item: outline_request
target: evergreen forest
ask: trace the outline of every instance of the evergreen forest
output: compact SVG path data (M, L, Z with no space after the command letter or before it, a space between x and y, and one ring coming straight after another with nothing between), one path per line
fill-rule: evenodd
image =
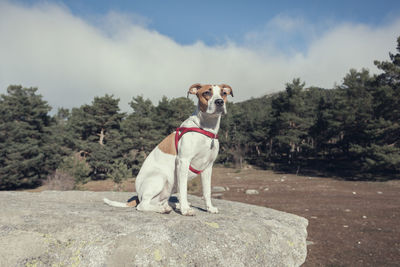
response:
M373 62L381 72L372 76L367 69L357 70L351 69L343 79L341 84L330 89L305 86L305 82L296 78L286 84L284 89L279 92L237 103L227 103L228 114L222 119L219 135L220 149L217 163L226 166L241 168L247 165L275 171L338 177L345 179L374 181L400 178L400 36L397 40L397 54L389 54L390 60ZM195 110L195 102L185 97L170 99L165 97L156 105L142 96L134 96L129 104L132 110L126 114L119 109L119 99L111 95L95 97L91 103L70 109L60 108L54 115L50 115L51 108L39 93L37 88L26 88L16 85L10 85L5 94L0 95L0 190L37 187L52 174L72 178L76 184L94 180L112 179L118 183L127 177L134 177L148 154L164 137L175 130ZM233 88L237 90L244 90L247 88Z

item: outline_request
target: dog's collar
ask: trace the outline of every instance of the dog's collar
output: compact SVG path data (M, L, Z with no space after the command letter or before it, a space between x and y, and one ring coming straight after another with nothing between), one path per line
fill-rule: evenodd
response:
M218 137L218 135L200 128L192 127L180 127L176 129L175 140L175 146L177 154L178 152L178 143L181 138L185 133L190 132L197 132L207 136L208 137L213 139L217 139ZM197 174L201 174L199 173L203 172L195 169L191 166L189 166L189 170Z

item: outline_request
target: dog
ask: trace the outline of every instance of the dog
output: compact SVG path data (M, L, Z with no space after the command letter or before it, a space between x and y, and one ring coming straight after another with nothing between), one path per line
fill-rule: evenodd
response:
M197 108L191 116L183 122L177 130L166 137L158 146L153 149L144 162L135 181L138 203L135 200L125 203L104 199L105 203L112 206L121 207L135 206L138 211L151 211L161 213L170 213L172 209L168 202L171 194L179 192L179 203L176 208L180 210L182 215L191 216L195 214L187 198L187 182L200 174L202 183L203 195L208 213L218 213L218 208L211 203L211 184L212 166L218 154L219 146L217 135L220 125L221 115L227 113L226 104L228 95L233 96L233 91L230 85L224 84L216 85L196 83L189 87L187 97L191 94L197 96L198 100Z

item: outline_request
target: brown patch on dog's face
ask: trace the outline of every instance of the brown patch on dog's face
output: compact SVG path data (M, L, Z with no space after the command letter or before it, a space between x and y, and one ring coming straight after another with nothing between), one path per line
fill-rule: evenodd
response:
M190 94L197 94L197 91L203 86L199 83L195 83L197 84L193 84L189 89L187 94L189 95Z
M199 100L200 109L202 112L206 112L208 107L208 101L212 98L213 94L213 90L211 85L203 85L199 91L197 92L197 96Z
M221 88L221 90L220 94L226 104L227 101L227 96L230 95L233 97L233 91L231 87L229 85L225 84L219 84L221 85L217 85Z
M212 98L213 94L213 92L212 85L208 84L204 85L198 84L193 84L189 89L188 95L189 94L196 94L199 100L199 103L200 109L202 112L206 112L208 107L208 101Z

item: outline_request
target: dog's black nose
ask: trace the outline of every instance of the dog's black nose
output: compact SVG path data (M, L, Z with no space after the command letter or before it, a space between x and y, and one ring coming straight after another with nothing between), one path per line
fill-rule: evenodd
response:
M223 106L224 102L222 99L216 99L214 103L218 106Z

